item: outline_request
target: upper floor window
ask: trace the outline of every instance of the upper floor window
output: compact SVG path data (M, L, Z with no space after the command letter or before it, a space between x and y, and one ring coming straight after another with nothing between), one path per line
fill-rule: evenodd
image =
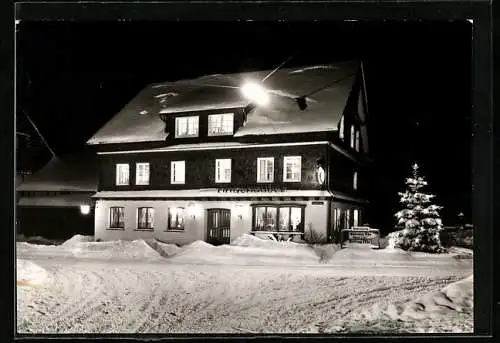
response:
M358 173L356 172L354 172L353 177L353 189L356 190L358 189Z
M285 156L284 158L284 162L283 181L286 182L300 182L301 180L301 156Z
M184 184L185 182L185 161L172 161L171 164L171 184Z
M137 229L140 230L151 230L153 229L154 219L154 208L148 207L140 207L142 208L138 208L138 220Z
M356 130L354 126L351 126L350 135L350 147L354 149L355 147L355 142Z
M124 220L124 207L111 207L109 212L110 214L109 223L109 227L110 229L117 228L122 229L125 227Z
M199 116L187 116L185 117L176 117L175 132L175 138L190 137L197 137L199 130Z
M217 183L227 183L231 182L231 159L216 159L215 179Z
M149 184L150 172L149 163L137 163L136 166L136 185L147 185Z
M116 164L116 185L129 185L129 164Z
M264 182L269 183L274 181L274 158L272 157L267 157L265 158L258 158L257 161L257 182Z
M339 127L339 138L343 140L344 138L344 116L342 116L340 120Z
M234 117L233 113L228 113L226 114L214 114L208 116L208 136L229 135L233 133L233 127Z

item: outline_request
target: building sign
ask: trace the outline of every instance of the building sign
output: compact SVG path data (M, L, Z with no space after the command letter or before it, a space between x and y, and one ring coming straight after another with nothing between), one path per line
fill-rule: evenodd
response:
M219 193L244 193L265 192L284 192L288 189L286 187L276 186L261 186L257 187L250 187L222 188L218 188L217 191Z
M367 227L354 227L350 229L346 229L342 230L342 241L341 246L343 247L345 243L367 244L372 246L376 246L380 248L380 233L378 229L374 229Z

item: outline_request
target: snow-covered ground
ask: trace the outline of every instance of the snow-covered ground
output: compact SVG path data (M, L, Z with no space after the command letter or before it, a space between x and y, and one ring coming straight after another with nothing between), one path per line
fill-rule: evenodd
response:
M266 241L245 234L229 245L215 247L200 241L181 248L156 241L93 242L90 237L76 236L59 246L17 243L17 281L17 328L20 333L128 333L144 332L165 333L246 333L385 332L396 333L419 332L472 332L472 261L469 250L464 249L441 255L409 254L397 249L383 249L377 250L355 247L340 250L334 245L311 247L295 243Z

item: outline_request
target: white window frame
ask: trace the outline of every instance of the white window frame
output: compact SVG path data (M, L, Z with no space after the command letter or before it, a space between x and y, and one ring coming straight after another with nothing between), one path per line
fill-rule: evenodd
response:
M118 163L120 164L116 164L116 185L119 186L126 186L130 184L130 168L129 164L123 163Z
M175 120L175 136L176 138L197 137L199 136L199 116L185 116L181 117L176 117ZM185 119L186 134L179 134L179 132L180 122L184 121ZM190 124L196 127L196 133L191 133L189 132L190 128Z
M171 184L185 184L185 178L186 172L185 165L185 161L171 161ZM180 165L184 166L182 167L183 171L182 180L177 179L176 176L178 176L178 170Z
M234 113L224 113L220 114L212 114L208 116L208 136L215 136L232 135L234 130ZM220 131L218 132L212 132L213 127L212 124L213 123L212 119L218 117L219 117L218 123L219 122L221 126L216 128ZM229 130L223 130L226 128L224 124L230 122Z
M215 168L215 182L218 183L229 183L231 182L232 166L232 160L230 159L216 159ZM229 177L226 177L226 171L229 170Z
M353 177L353 189L356 190L358 189L358 172L354 172Z
M300 182L301 180L301 174L302 170L301 161L301 156L285 156L283 159L283 181L286 182ZM291 163L296 162L298 169L299 169L297 175L299 176L294 179L288 179L286 170L287 168L287 164Z
M274 169L274 157L259 157L261 158L257 158L257 182L260 183L270 183L274 182L274 174L275 170ZM267 174L267 170L268 166L267 162L271 161L272 163L272 170L271 179L267 180L262 180L260 179L261 171L261 161L266 161L265 165L266 171L266 176Z
M344 116L343 114L340 120L339 129L339 137L342 141L344 138Z
M125 208L123 207L118 206L114 206L109 208L109 218L108 229L119 229L124 230L125 226ZM113 214L116 210L118 213L118 218L122 217L122 221L119 220L115 223L113 220Z
M136 163L136 185L149 185L150 179L150 164L147 162L139 162L141 163Z

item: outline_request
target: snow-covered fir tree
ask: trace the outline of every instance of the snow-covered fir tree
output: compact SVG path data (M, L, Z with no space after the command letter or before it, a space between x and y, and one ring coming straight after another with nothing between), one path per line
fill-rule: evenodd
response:
M427 184L424 178L419 175L419 166L415 163L412 167L412 177L406 178L406 184L407 188L405 192L400 192L400 202L404 208L395 214L397 221L397 231L394 236L395 240L395 246L408 251L417 251L437 253L446 252L440 241L440 232L442 229L442 222L438 211L443 207L431 203L435 195L423 193L422 190Z

